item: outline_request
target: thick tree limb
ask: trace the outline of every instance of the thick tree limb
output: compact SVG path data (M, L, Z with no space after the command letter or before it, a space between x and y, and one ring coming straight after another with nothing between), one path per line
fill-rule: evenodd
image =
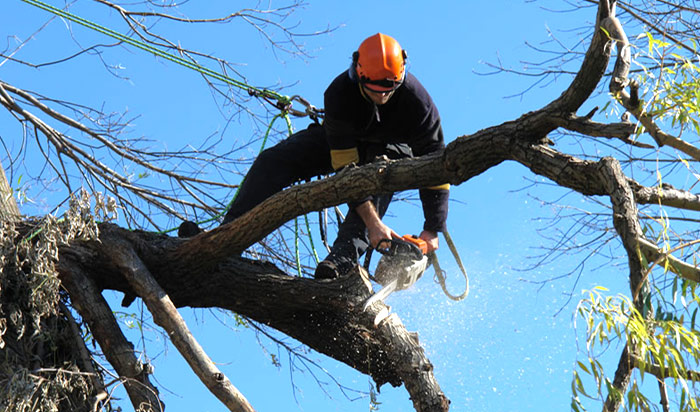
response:
M315 349L370 375L379 383L406 383L412 379L396 368L402 363L389 358L397 355L384 346L393 332L381 337L373 328L373 317L359 312L358 308L369 292L355 277L329 282L322 282L286 276L273 266L234 257L223 259L216 265L200 265L209 250L196 247L176 261L172 261L173 252L199 243L160 235L125 231L110 225L102 225L103 243L90 246L92 256L81 259L83 265L99 261L99 267L86 267L82 270L94 272L101 287L134 293L123 278L120 269L104 264L115 247L107 240L116 236L131 244L138 255L177 306L218 307L229 309L275 328ZM395 189L411 187L413 178L425 186L440 181L456 182L474 176L510 157L526 166L535 172L586 195L606 195L611 189L602 170L613 167L604 162L584 161L557 151L547 145L533 145L513 138L507 134L519 135L511 122L455 141L445 153L424 158L378 163L357 168L323 181L300 185L280 193L250 214L247 226L247 236L261 236L269 222L255 220L260 213L267 218L274 216L266 207L283 216L294 215L300 207L310 209L340 202L342 196L358 196L374 190L365 184L385 184ZM242 222L237 221L217 230L224 235ZM634 200L628 179L619 176L628 186L626 200ZM411 369L414 376L426 367ZM323 325L324 334L318 334L317 325ZM310 191L319 193L318 197L307 195ZM348 187L346 191L337 191L336 187ZM364 184L353 183L359 176ZM419 177L412 176L420 169ZM372 183L376 180L387 183Z
M104 389L104 385L100 377L101 375L95 369L93 365L90 352L81 333L77 322L64 302L60 300L59 305L61 313L65 316L68 321L68 326L71 330L71 334L75 343L76 350L79 354L77 363L80 370L89 374L93 387L97 389L93 397L96 404L106 399L109 395Z
M417 410L446 410L448 402L435 381L428 361L419 346L401 326L396 317L388 317L375 328L374 323L377 312L365 313L358 308L369 293L360 273L338 280L323 282L286 276L273 266L237 257L242 251L290 219L301 214L350 201L381 191L398 191L448 183L459 184L506 160L518 161L536 173L583 194L610 196L614 212L613 220L629 258L632 293L637 304L644 281L637 249L641 237L635 203L635 192L641 190L622 174L619 164L610 159L594 162L580 160L541 144L549 132L562 125L561 119L573 118L572 127L586 127L593 131L598 125L572 117L598 84L608 64L610 50L608 34L598 27L580 70L570 87L558 98L541 110L525 114L518 119L459 138L448 145L445 151L420 158L397 161L382 161L361 167L345 169L331 178L293 187L271 197L235 221L186 241L151 234L127 232L109 225L102 225L103 242L81 245L93 258L74 261L80 270L94 274L99 286L134 294L133 287L123 278L123 264L104 264L116 246L134 251L127 258L144 264L126 271L149 271L176 306L215 307L230 309L274 328L373 377L377 383L405 384ZM631 368L626 349L621 358L614 385L622 391L628 385ZM614 5L602 0L597 21L615 28ZM606 404L608 410L615 410L620 403L612 395ZM618 81L625 78L625 65L616 70ZM600 133L621 134L606 126ZM430 393L424 393L425 386L431 388Z
M648 292L648 288L643 266L638 253L638 240L644 237L638 219L638 212L632 190L618 162L611 158L605 158L600 161L602 175L604 175L613 208L613 224L621 239L628 256L630 286L633 303L639 312L642 313L644 298ZM634 348L630 346L632 342L628 342L621 355L612 385L613 389L609 393L604 405L603 412L616 412L624 401L624 394L630 382L633 369L629 358L630 352L634 353Z
M384 305L373 305L368 312L362 311L362 304L371 292L365 277L360 272L342 279L321 282L303 278L287 276L271 265L240 258L230 258L221 264L212 272L178 269L177 265L165 267L163 250L175 248L182 240L162 235L130 232L104 223L101 227L101 242L86 243L80 248L71 248L72 252L81 254L81 270L94 272L101 287L135 293L123 276L124 268L115 264L109 257L118 248L131 245L176 306L213 307L228 309L274 328L304 343L310 347L373 377L379 386L387 382L396 386L405 384L417 411L447 411L449 402L435 380L430 363L419 344L395 316L390 316L375 326L375 320Z
M610 91L614 94L622 90L628 85L629 81L628 77L631 64L631 55L629 42L625 32L619 20L613 15L602 20L600 26L607 34L610 40L614 42L617 46L617 56L611 79L609 86Z
M368 293L354 277L330 282L319 282L286 276L272 266L234 257L223 259L216 265L202 265L203 257L211 252L196 242L151 234L125 231L109 225L102 225L102 233L120 232L104 237L101 245L92 245L94 256L82 260L100 262L100 267L84 268L96 273L101 287L134 293L117 269L103 265L114 248L105 240L113 236L122 237L131 244L138 255L177 306L218 307L229 309L275 328L315 349L370 375L379 383L399 384L411 380L396 369L397 361L388 358L396 355L387 349L373 329L373 317L359 313L357 309ZM254 219L262 215L267 219L277 215L289 216L304 208L310 209L340 202L342 196L360 196L375 189L366 184L385 184L395 189L411 187L413 178L425 186L440 181L456 182L476 175L508 158L514 159L539 174L586 195L606 195L611 189L602 170L612 166L583 160L561 153L546 145L534 145L517 140L507 134L519 135L512 122L455 140L444 154L394 162L382 162L353 169L327 180L297 186L276 195L251 213L246 224L246 236L260 236L272 222ZM217 230L223 236L241 224L240 220ZM193 248L176 260L172 260L186 245ZM324 334L319 334L315 325L323 325ZM309 191L320 194L316 197L308 195ZM627 200L633 200L635 196L628 193ZM630 191L629 179L623 178ZM233 233L238 240L242 234ZM350 188L341 192L338 187ZM415 178L416 168L421 171ZM358 178L364 184L356 184Z
M570 86L564 92L560 97L548 105L545 109L552 109L556 108L562 112L571 113L576 113L581 105L588 99L601 80L607 67L610 55L610 50L607 46L608 42L608 38L605 32L601 28L601 22L615 16L614 7L614 1L604 0L600 0L596 20L596 25L592 39L581 66Z

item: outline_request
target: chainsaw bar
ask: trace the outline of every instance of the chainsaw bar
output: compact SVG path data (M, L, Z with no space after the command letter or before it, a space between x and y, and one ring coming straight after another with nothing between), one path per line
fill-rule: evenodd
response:
M396 291L396 289L398 282L398 278L390 282L376 293L369 297L363 306L363 311L366 311L368 307L370 307L374 303L378 301L382 301L392 293Z

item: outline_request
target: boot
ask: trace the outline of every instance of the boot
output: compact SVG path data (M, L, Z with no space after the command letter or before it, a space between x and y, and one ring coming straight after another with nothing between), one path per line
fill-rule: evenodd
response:
M178 229L178 237L183 238L187 238L192 237L202 232L202 228L199 228L197 224L191 221L185 221L181 223Z
M328 279L335 279L346 275L352 268L354 266L352 262L344 260L339 262L335 262L327 258L320 262L317 267L314 274L314 278L317 280Z

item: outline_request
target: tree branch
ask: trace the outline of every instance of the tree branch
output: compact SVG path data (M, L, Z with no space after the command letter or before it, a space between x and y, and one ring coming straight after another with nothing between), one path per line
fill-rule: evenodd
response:
M668 374L662 373L662 369L660 365L655 363L644 362L637 356L633 356L631 360L634 362L634 366L639 369L654 376L660 380L665 380L663 379L669 378ZM683 373L683 378L691 381L700 382L700 371L688 370ZM669 369L664 369L667 371Z
M654 262L667 263L670 270L683 278L696 282L700 282L700 269L696 266L685 262L668 253L662 251L654 244L646 239L640 238L639 241L639 247L640 251L648 262Z
M632 140L630 136L635 133L636 128L635 124L625 122L606 124L592 121L587 117L581 117L570 113L559 117L553 115L552 119L555 125L566 129L572 131L594 137L616 138L630 145L637 147L651 149L655 147L653 146Z
M666 145L670 146L690 156L696 160L700 160L700 149L682 140L663 131L643 108L638 98L638 91L639 85L635 82L630 82L628 76L631 63L630 45L627 37L621 25L617 19L611 18L606 21L604 26L609 34L611 40L617 44L618 56L609 87L611 92L629 113L633 115L644 127L660 147ZM624 90L629 84L630 90L629 94Z
M113 263L122 273L136 293L143 299L153 316L154 321L166 331L172 342L208 389L232 412L254 412L253 408L247 400L230 381L214 364L190 332L181 316L166 293L153 278L147 268L129 245L116 239L110 242L114 247L111 253Z
M644 298L647 292L646 278L641 260L638 253L638 244L643 235L638 219L638 213L632 190L616 159L605 158L600 161L600 169L604 177L613 208L613 224L621 239L628 256L630 288L633 302L638 311L642 313ZM610 392L605 402L603 412L616 412L624 401L624 394L631 380L632 369L629 355L634 349L628 341L621 355Z
M659 204L676 208L696 211L700 211L700 196L684 190L677 189L667 183L660 186L648 187L643 186L631 179L628 180L635 193L635 199L640 204Z
M133 346L122 333L109 306L102 296L101 291L97 286L93 277L88 275L73 258L77 256L84 258L89 256L94 257L92 253L83 254L86 250L76 246L69 249L64 249L59 260L57 269L61 275L62 284L68 291L71 297L71 303L88 325L91 332L102 349L108 362L113 366L120 378L125 380L125 387L135 411L143 405L147 405L155 411L163 411L163 406L158 397L158 391L150 382L148 378L148 369L141 364L134 354Z
M100 287L140 295L151 292L147 290L136 291L124 277L126 270L148 270L176 306L215 307L231 310L241 315L270 326L318 351L372 376L378 387L388 382L395 386L405 384L417 411L446 411L449 403L435 379L431 365L414 335L406 331L397 316L386 316L388 308L382 304L375 304L365 312L362 307L371 290L366 273L359 268L349 276L331 281L320 281L286 275L270 264L233 257L221 262L211 273L202 267L192 269L171 261L167 252L184 243L181 239L145 232L131 232L109 224L101 224L100 242L89 242L62 252L82 256L60 272L69 275L77 270L94 273ZM141 260L145 268L139 269L124 259ZM118 248L120 256L116 262L111 257ZM136 255L122 251L127 247L133 248ZM155 317L159 315L153 308L149 307ZM153 298L146 296L147 303Z
M700 148L697 147L677 137L665 132L658 126L649 113L644 110L642 104L637 98L639 85L632 81L629 86L631 95L623 90L619 91L616 96L618 100L626 110L634 116L644 127L645 131L653 137L659 147L666 145L674 148L682 152L696 160L700 160Z

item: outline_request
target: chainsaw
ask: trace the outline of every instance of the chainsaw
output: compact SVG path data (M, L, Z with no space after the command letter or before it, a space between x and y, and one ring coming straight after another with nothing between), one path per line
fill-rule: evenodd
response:
M378 245L390 245L384 248L378 246L376 250L382 254L375 271L374 280L384 287L367 299L363 306L364 311L377 301L382 301L393 292L406 289L413 285L423 274L429 265L429 259L427 253L427 242L413 235L406 235L400 238L382 240Z

